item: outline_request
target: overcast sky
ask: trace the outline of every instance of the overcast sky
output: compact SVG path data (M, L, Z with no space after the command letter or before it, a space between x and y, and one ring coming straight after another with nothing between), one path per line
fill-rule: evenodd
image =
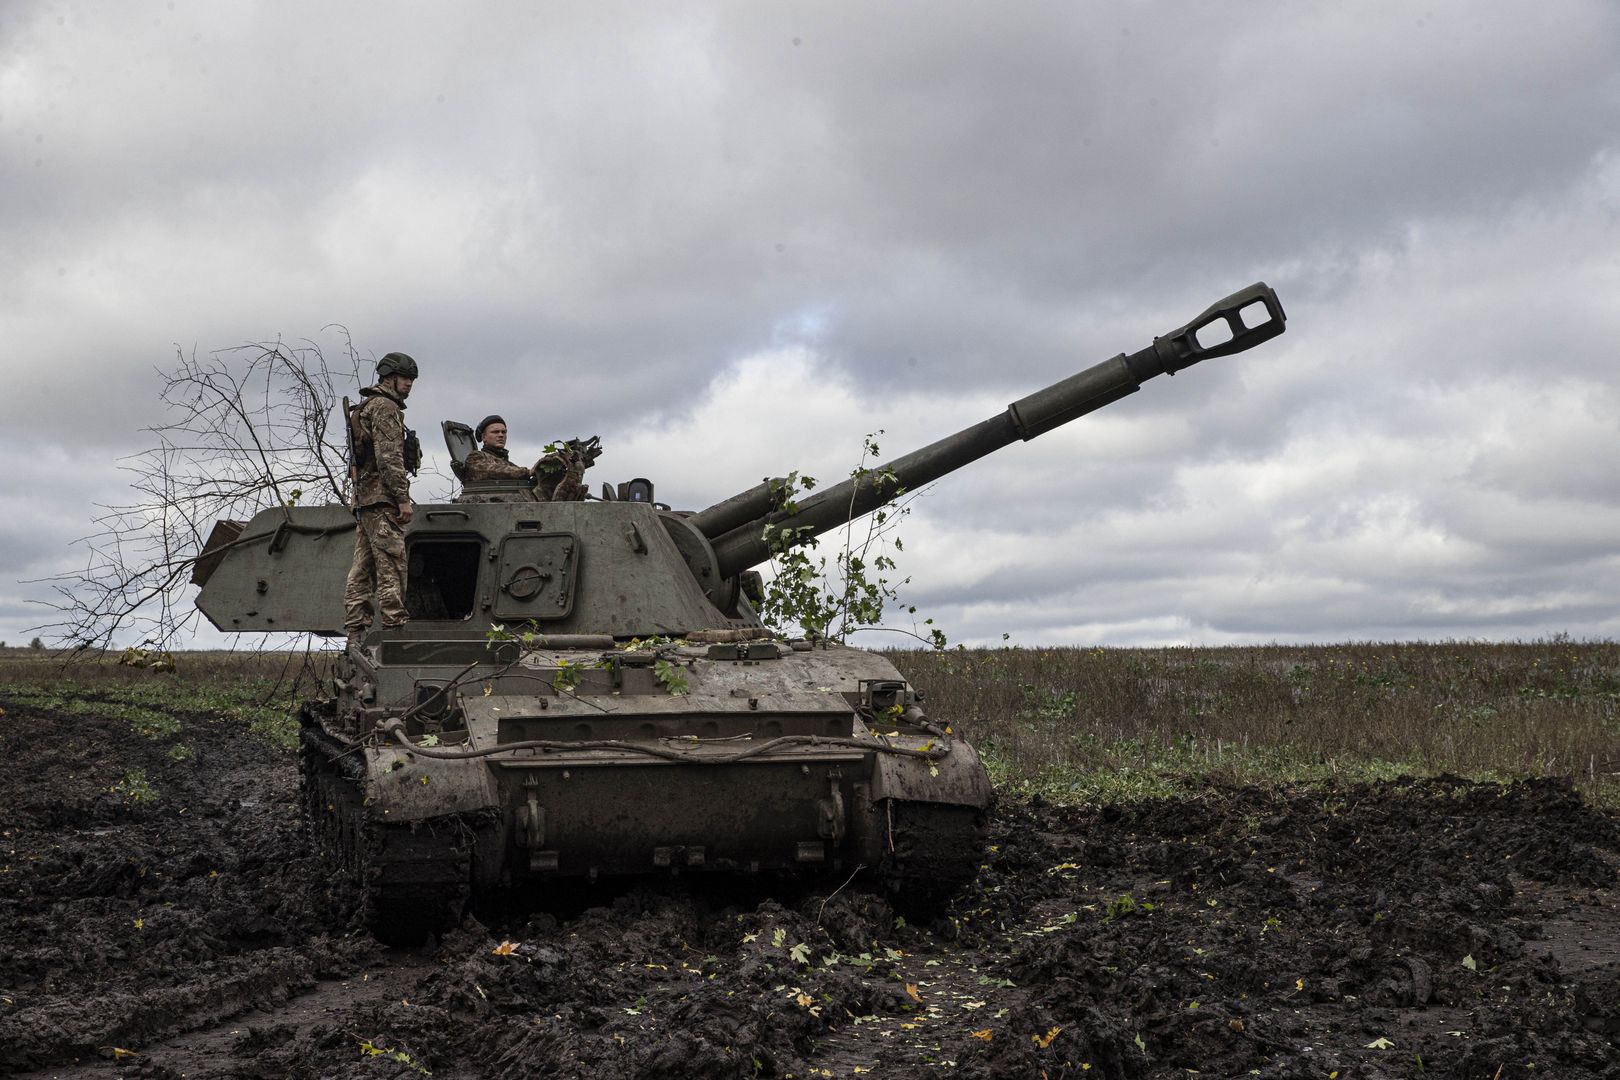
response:
M1620 4L1591 2L1191 3L426 3L3 0L0 20L0 639L16 644L49 617L37 579L80 565L96 504L129 501L118 459L151 447L163 369L176 357L280 338L341 350L339 323L368 357L403 349L423 366L409 406L419 429L501 410L520 458L556 435L601 434L607 447L592 482L651 476L663 501L695 509L790 468L837 479L872 429L890 457L998 412L1018 397L1178 326L1223 295L1262 278L1278 291L1290 317L1286 335L1240 356L1216 360L941 481L902 527L909 597L956 641L1110 645L1618 635L1620 627Z

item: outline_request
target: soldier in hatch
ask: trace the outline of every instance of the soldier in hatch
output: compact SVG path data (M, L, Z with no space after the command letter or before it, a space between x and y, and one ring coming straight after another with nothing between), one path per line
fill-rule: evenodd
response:
M360 390L362 400L349 417L357 528L354 556L345 591L345 628L349 647L360 645L374 609L382 628L392 628L409 620L405 605L406 556L403 530L413 517L408 471L414 472L420 461L420 447L403 423L404 406L418 372L416 361L406 354L391 351L376 364L376 385Z
M581 501L587 496L582 474L594 462L591 456L574 453L567 445L548 453L537 461L532 470L511 463L507 449L507 425L500 415L491 415L483 419L475 430L475 438L483 445L468 455L463 465L466 482L497 480L530 484L536 501Z

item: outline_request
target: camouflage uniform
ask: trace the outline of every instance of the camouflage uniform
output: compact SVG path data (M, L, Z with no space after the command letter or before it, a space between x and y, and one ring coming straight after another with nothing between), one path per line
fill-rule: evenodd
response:
M465 482L497 481L530 483L534 500L541 502L564 501L582 501L585 497L584 473L585 465L572 459L571 455L552 453L541 458L531 471L511 463L506 448L486 446L470 453L463 464Z
M469 453L463 464L465 482L500 481L529 483L533 480L530 471L511 463L505 447L486 447Z
M397 521L400 505L410 501L409 481L404 463L404 402L380 385L361 390L363 401L352 414L356 442L371 449L361 460L355 496L357 523L355 552L345 591L345 627L350 643L358 643L368 626L373 592L380 626L387 629L408 621L405 601L406 557L403 526Z
M534 470L536 478L534 489L537 500L542 502L583 501L586 497L586 490L583 478L587 464L576 459L570 454L551 453L539 460Z

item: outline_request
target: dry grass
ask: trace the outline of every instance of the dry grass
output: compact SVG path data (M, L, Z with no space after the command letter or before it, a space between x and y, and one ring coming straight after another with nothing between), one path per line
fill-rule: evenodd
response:
M1143 649L1075 648L890 652L888 657L926 694L929 713L952 724L980 747L999 786L1067 802L1098 802L1181 793L1214 782L1287 784L1451 773L1477 778L1568 777L1593 804L1620 809L1620 643L1553 640L1524 643L1467 643ZM173 674L119 665L113 655L68 662L34 650L0 649L0 697L61 708L125 715L137 730L173 738L161 716L174 712L222 712L276 741L290 743L292 706L332 673L329 653L182 652Z
M1528 643L1467 643L1142 649L1015 649L892 653L891 658L927 696L929 714L952 722L982 749L998 783L1066 801L1098 801L1174 792L1214 780L1285 783L1447 773L1483 778L1567 776L1596 804L1620 808L1620 645L1555 639Z

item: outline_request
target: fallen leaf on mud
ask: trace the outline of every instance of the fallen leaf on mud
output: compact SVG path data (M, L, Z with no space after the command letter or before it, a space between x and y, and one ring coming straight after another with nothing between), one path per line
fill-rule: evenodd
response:
M986 1028L970 1032L970 1037L981 1039L987 1041L991 1041L993 1037L993 1033L991 1029Z
M136 918L134 921L134 927L139 930L144 928L144 918Z
M917 985L912 983L907 983L905 986L906 993L914 1000L921 1003L922 1001Z
M1366 1048L1383 1050L1392 1048L1394 1044L1388 1039L1384 1037L1380 1037L1367 1044Z
M985 1006L988 1003L984 1001L965 1001L960 1003L962 1008L966 1010L976 1010Z
M504 940L491 951L493 955L511 955L515 953L517 948L517 943L509 940Z
M114 1060L121 1060L138 1056L137 1052L115 1046L110 1048L112 1056Z
M1051 1044L1056 1037L1062 1030L1062 1026L1054 1026L1044 1035L1032 1035L1031 1039L1037 1046L1043 1049L1049 1048Z
M1477 971L1477 963L1470 953L1464 957L1461 963L1467 969L1471 971Z

